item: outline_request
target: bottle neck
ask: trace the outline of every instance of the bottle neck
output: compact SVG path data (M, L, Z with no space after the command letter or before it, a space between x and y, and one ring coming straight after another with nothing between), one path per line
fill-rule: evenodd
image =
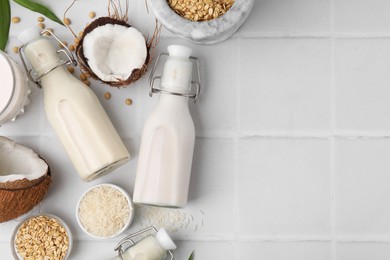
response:
M25 54L28 60L31 65L34 72L39 77L43 75L60 64L62 62L56 50L51 42L45 38L41 37L29 43L28 43L24 49ZM55 70L52 71L51 73Z
M184 107L188 108L188 98L186 97L176 95L168 94L161 93L159 97L158 105L156 106L162 106L174 108L180 107Z
M55 83L61 81L63 81L65 75L65 77L69 76L66 74L70 74L66 68L64 67L66 66L61 66L56 68L42 77L41 80L41 84L43 89L45 89L52 86L56 88L56 84L52 84L50 83Z
M161 86L160 88L166 91L171 91L171 92L187 94L191 91L192 68L192 64L188 58L178 57L169 57L164 66L161 78Z

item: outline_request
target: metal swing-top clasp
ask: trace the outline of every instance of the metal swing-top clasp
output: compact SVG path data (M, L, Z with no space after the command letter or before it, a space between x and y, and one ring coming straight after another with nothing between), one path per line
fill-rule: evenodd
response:
M122 254L123 256L124 251L122 248L122 247L125 243L129 243L132 245L136 244L135 243L132 239L135 237L142 235L145 233L151 232L155 234L157 234L158 231L157 230L155 227L151 226L151 227L146 228L137 232L127 236L121 240L115 248L114 251L118 251L118 255L121 260L124 260ZM174 258L173 254L170 250L166 251L168 252L169 259L166 260L174 260Z
M77 62L73 55L70 51L59 39L54 33L49 30L45 30L41 32L40 31L40 35L47 33L51 36L59 43L62 48L63 49L57 50L58 55L59 54L61 53L65 54L67 60L62 60L55 66L46 70L39 75L37 75L33 72L32 68L29 68L27 60L24 56L24 48L26 44L21 45L19 48L19 56L27 73L28 78L33 82L40 88L42 88L40 81L41 78L55 69L61 66L66 65L70 65L77 66Z
M188 58L195 63L197 67L197 71L198 81L195 81L191 80L191 90L193 85L195 87L195 91L188 93L183 93L165 90L158 88L154 87L154 83L156 79L160 79L161 81L161 75L157 76L154 76L155 71L161 56L169 56L169 54L165 52L159 54L153 67L149 78L149 85L150 83L149 92L149 96L152 97L153 93L161 93L180 96L186 97L194 99L194 103L196 103L201 92L200 67L198 58L191 56Z

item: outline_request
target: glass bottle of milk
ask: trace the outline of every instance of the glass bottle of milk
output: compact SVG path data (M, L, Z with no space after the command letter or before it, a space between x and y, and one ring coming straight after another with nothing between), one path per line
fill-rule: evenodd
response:
M61 58L58 52L54 47L52 42L46 37L41 36L38 31L30 29L21 33L18 38L24 45L19 49L23 52L21 57L26 69L28 70L24 57L31 65L35 80L27 70L28 75L43 89L45 110L48 119L63 145L72 162L83 181L90 181L117 168L125 163L130 159L130 155L98 99L92 90L72 75L66 68L66 63ZM65 49L64 53L70 58L70 52Z
M191 56L192 49L179 45L169 45L168 50L168 57L162 72L160 88L153 88L154 79L161 77L153 77L156 64L151 74L151 86L150 93L159 92L160 96L157 105L145 122L142 134L133 198L135 203L169 207L182 207L186 205L187 201L195 139L195 127L188 106L188 97L197 99L200 89L200 83L192 81L192 75L193 63L191 59L198 60ZM191 94L191 89L194 84L198 87L196 94ZM199 75L199 64L198 66L198 77Z
M121 248L124 242L133 241L131 239L134 235L127 237L122 240L123 242L119 244L115 250L119 250L119 254L120 255L111 260L161 260L169 258L172 260L173 259L173 255L171 251L177 249L175 244L165 230L161 227L155 235L151 234L143 238L136 243L131 246L125 251L123 252ZM141 234L145 232L150 229L146 229L141 231L136 234L137 235Z

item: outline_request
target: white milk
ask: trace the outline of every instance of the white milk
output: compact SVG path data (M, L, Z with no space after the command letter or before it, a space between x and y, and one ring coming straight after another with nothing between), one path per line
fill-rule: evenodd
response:
M1 76L0 93L0 125L4 124L15 119L16 117L24 112L24 108L29 102L28 96L30 92L27 76L24 71L20 68L18 64L11 59L8 55L0 50L0 72Z
M92 90L80 81L70 74L64 66L60 66L42 77L41 82L44 94L44 103L47 117L63 145L72 162L82 179L86 181L90 181L103 174L108 173L127 162L131 158L127 150L98 99ZM42 73L55 66L60 62L60 58L50 41L43 37L36 37L32 40L29 36L30 41L24 49L25 54L37 75Z
M193 121L188 108L188 98L181 96L166 94L162 92L155 108L146 120L142 134L138 165L136 176L133 199L135 203L172 207L182 207L186 205L187 200L193 155L195 136L195 129ZM181 93L188 93L191 87L192 71L192 63L189 59L192 50L183 46L168 46L169 58L165 64L161 80L161 88L166 91Z
M162 227L157 233L156 236L152 235L148 235L127 249L122 255L123 260L158 260L166 259L167 253L170 250L175 250L176 246L169 236L166 232ZM112 260L122 260L119 256Z

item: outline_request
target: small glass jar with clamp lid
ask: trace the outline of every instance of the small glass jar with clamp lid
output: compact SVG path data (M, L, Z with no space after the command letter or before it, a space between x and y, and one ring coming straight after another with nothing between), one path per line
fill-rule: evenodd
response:
M172 251L176 249L176 245L175 244L164 229L162 228L157 231L157 229L153 227L149 227L126 237L119 242L114 251L118 251L118 256L112 260L136 260L140 259L147 260L173 260L174 258ZM123 251L123 247L125 243L129 243L132 245ZM136 242L133 240L138 237L144 237Z

